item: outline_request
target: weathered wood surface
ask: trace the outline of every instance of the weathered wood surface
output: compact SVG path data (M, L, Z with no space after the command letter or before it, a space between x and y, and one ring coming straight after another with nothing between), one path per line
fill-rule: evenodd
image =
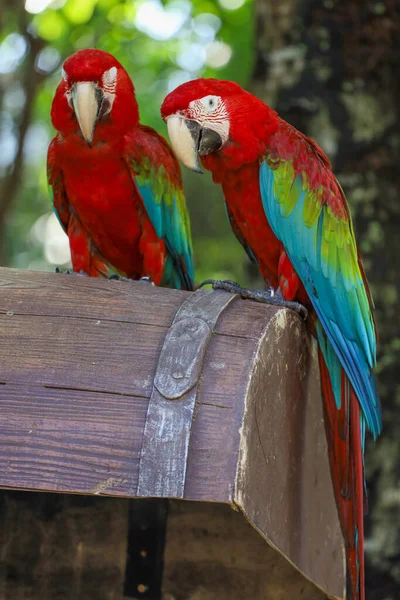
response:
M1 491L0 496L0 520L8 526L0 528L0 600L123 600L130 597L125 595L129 501L121 499ZM324 596L281 556L270 548L238 512L225 505L171 501L167 529L162 600L289 600L323 600Z
M155 288L147 284L98 280L83 277L0 269L0 487L117 496L137 496L140 462L146 418L161 349L175 314L190 293ZM264 537L310 579L336 599L344 596L343 546L332 492L324 433L316 363L302 323L293 312L235 298L219 318L207 348L195 402L183 495L185 499L236 504Z
M204 503L185 503L178 501L171 501L167 531L164 573L164 600L323 600L327 597L304 578L278 553L268 546L249 524L243 519L239 512L231 510L227 505L208 505Z
M0 491L0 600L121 600L125 572L129 500L80 496Z

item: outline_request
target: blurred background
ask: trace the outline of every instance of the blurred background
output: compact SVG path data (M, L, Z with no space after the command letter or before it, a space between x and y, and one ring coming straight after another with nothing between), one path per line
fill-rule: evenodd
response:
M398 0L0 0L0 265L13 267L44 270L69 266L68 241L52 212L46 183L46 152L53 133L49 116L51 100L60 78L60 66L66 57L80 48L97 47L113 53L133 77L141 112L141 121L167 135L158 111L165 94L179 84L200 75L235 80L273 106L286 119L315 140L324 148L348 197L377 308L376 313L380 335L378 377L384 412L384 432L376 444L368 442L366 461L370 508L366 522L367 600L395 600L400 597L400 322L398 310L400 267L399 69L400 65L399 34L400 25ZM232 278L250 286L261 282L229 228L220 190L207 175L200 177L184 170L184 181L192 220L197 280L213 277Z

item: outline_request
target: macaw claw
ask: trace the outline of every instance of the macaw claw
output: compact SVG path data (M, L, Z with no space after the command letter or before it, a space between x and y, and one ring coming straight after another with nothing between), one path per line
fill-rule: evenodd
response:
M141 277L138 281L141 283L147 283L153 286L155 286L154 282L153 282L149 276L143 276L145 277Z
M270 287L270 290L261 290L257 289L253 290L244 288L234 281L228 280L223 280L225 281L209 279L202 282L198 287L200 288L206 285L211 285L214 290L222 290L231 293L240 295L244 299L248 299L259 302L287 308L293 310L304 320L306 320L308 316L308 312L305 306L297 302L285 300L279 290L275 292Z
M108 277L109 282L110 281L124 281L129 282L127 281L132 281L132 280L126 277L118 275L119 274L115 274Z
M63 270L58 267L55 268L55 273L60 274L66 274L70 275L70 274L74 275L83 276L88 276L88 274L87 273L83 271L77 272L70 269L67 269Z
M155 285L150 278L150 277L146 276L142 277L137 280L134 280L117 274L111 275L113 276L108 277L108 280L132 282L133 281L141 283L147 283L154 286Z

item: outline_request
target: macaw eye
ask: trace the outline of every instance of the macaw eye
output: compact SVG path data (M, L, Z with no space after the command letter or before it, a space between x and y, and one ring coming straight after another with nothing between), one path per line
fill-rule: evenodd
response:
M220 98L217 96L213 96L209 95L201 99L200 102L206 112L210 113L214 111L218 108Z

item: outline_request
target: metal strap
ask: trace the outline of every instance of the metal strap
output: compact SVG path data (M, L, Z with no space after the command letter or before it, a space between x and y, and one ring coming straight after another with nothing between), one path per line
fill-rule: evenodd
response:
M166 336L160 355L148 408L143 438L140 462L137 495L144 497L157 497L184 498L184 493L187 461L192 421L198 385L205 353L214 328L221 313L235 299L237 295L211 290L197 290L187 298L176 313L174 320Z

